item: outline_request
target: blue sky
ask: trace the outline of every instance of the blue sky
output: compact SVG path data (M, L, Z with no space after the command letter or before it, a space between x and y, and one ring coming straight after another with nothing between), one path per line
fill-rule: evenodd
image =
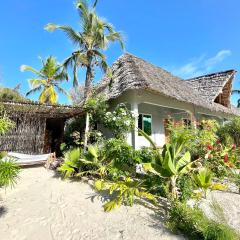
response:
M145 59L172 72L180 77L187 78L201 74L229 69L235 69L240 71L240 16L239 12L240 6L240 0L201 0L197 1L189 0L153 0L149 1L143 0L123 0L119 1L107 0L99 0L98 13L108 19L119 30L123 31L126 39L126 51ZM27 79L33 75L29 73L22 73L19 69L23 63L37 68L41 67L38 56L44 58L49 55L55 55L60 62L70 54L74 48L62 32L49 33L44 30L44 26L48 23L66 24L78 28L78 15L75 9L73 0L11 0L2 2L0 10L0 84L9 87L13 87L20 83L23 94L29 89ZM122 53L118 45L114 44L106 53L108 57L108 63L112 64ZM237 75L234 86L240 88ZM69 90L72 83L66 83L64 87ZM63 103L67 101L63 96L59 99ZM82 81L85 77L80 72L79 77Z

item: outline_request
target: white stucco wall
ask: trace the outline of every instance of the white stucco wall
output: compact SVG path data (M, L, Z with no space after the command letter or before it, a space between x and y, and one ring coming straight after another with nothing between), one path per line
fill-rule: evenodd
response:
M165 142L164 123L164 119L167 119L169 115L174 116L174 119L180 119L184 118L189 117L193 120L199 120L209 118L213 118L221 122L225 118L230 118L226 114L213 112L203 108L196 107L192 104L181 102L171 98L158 94L141 90L131 90L126 92L116 99L110 101L111 108L113 108L119 103L127 103L131 110L138 113L148 114L152 114L152 138L158 146L163 146ZM143 146L149 146L149 144L142 136L138 136L137 131L135 130L131 133L129 133L127 140L129 144L134 146L137 149ZM108 132L105 133L110 136ZM136 121L137 124L137 118Z

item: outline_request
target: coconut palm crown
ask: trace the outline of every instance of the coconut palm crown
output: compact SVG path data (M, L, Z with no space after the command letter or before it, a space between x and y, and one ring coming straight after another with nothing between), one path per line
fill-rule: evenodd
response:
M96 7L97 1L95 1L92 7L88 5L86 1L82 0L78 0L76 4L80 17L80 21L81 31L76 31L71 27L66 25L62 26L53 24L48 24L45 29L49 31L53 31L57 29L61 29L67 36L76 47L76 51L75 51L67 58L63 64L65 68L72 67L74 76L73 85L76 86L78 85L78 81L77 74L78 68L82 67L86 68L86 72L85 87L84 96L85 100L89 97L91 92L92 82L94 78L94 68L99 66L104 73L109 73L109 69L107 64L105 54L104 56L103 51L107 49L109 45L109 43L117 41L120 43L122 48L124 48L122 37L120 32L116 32L113 26L104 19L99 17L96 13Z
M45 61L41 59L42 63L42 68L39 70L37 70L32 67L24 65L21 66L21 71L30 71L36 75L36 78L33 78L29 79L29 82L31 90L26 93L26 96L36 92L41 92L39 98L39 102L41 103L56 104L58 100L58 94L57 92L61 93L65 95L68 95L66 91L58 85L63 81L68 80L68 75L64 67L58 63L56 59L54 57L50 56Z

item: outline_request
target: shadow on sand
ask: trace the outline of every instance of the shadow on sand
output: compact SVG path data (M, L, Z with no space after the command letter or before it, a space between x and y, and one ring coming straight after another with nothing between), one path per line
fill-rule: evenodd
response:
M6 214L7 212L7 208L3 206L0 206L0 218Z

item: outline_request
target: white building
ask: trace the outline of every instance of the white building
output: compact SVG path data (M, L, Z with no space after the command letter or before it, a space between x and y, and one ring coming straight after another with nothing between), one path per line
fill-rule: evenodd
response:
M181 79L175 76L163 69L153 65L137 57L127 53L120 57L112 66L112 79L106 78L99 84L98 91L106 96L109 101L111 107L115 107L119 103L124 103L136 114L135 122L137 126L149 134L156 143L160 146L164 145L167 132L167 122L170 117L177 120L183 120L187 123L211 118L216 119L220 122L224 122L227 119L240 114L240 110L230 105L230 99L232 87L232 83L234 79L235 71L231 70L207 75L188 80ZM148 142L141 136L139 136L136 129L128 136L128 142L137 149L143 146L147 146Z

